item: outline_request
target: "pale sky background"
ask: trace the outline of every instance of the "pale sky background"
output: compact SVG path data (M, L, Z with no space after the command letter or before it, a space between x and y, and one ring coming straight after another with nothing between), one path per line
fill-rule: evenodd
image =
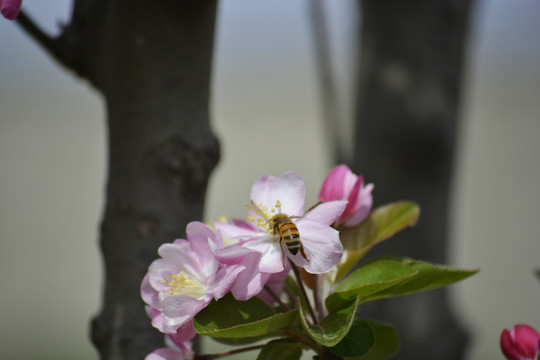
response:
M89 319L98 311L101 299L101 262L97 244L106 169L104 111L101 97L84 82L58 66L13 23L0 18L0 289L0 359L98 359L88 338ZM540 2L535 0L487 0L480 2L474 21L462 119L459 160L455 180L451 264L471 268L481 267L479 275L451 288L455 311L473 334L468 360L503 359L498 343L501 330L526 321L540 330L540 284L531 274L540 264L540 192L537 185L540 174ZM308 203L314 200L321 182L332 164L324 139L306 0L227 0L220 2L212 103L213 123L222 145L222 161L212 178L207 207L207 220L221 215L244 216L246 201L252 182L259 176L294 170L306 179ZM333 46L333 53L344 114L350 113L348 70L353 20L348 9L350 1L326 2ZM70 1L24 0L24 6L48 31L55 32L57 21L68 18ZM276 147L276 130L285 127L293 137L301 137L304 145L289 149ZM279 162L270 162L268 154L279 155ZM239 169L247 174L239 178Z

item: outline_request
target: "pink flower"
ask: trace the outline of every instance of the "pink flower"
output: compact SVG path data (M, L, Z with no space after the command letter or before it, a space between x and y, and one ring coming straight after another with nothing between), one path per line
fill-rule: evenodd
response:
M196 334L193 325L193 320L192 320L183 324L177 328L175 333L171 333L167 334L168 340L172 341L172 343L176 344L181 347L186 343L190 342ZM152 323L158 324L163 322L163 317L162 312L149 306L146 306L146 311L148 315L152 320ZM149 286L148 281L144 281L145 286Z
M337 221L337 225L342 225L348 227L355 226L364 220L369 214L372 204L372 197L371 193L374 187L373 183L364 186L364 180L362 175L358 176L353 173L346 165L339 165L330 171L321 188L319 195L319 200L325 202L336 200L348 200L347 206Z
M509 331L505 328L501 334L500 343L502 351L508 360L535 360L539 356L540 350L540 335L533 327L523 324L518 324Z
M167 342L168 348L161 348L157 349L145 357L145 360L192 360L194 357L194 352L192 351L192 347L191 342L177 343L173 343Z
M193 354L187 354L183 352L174 350L167 348L159 348L151 353L145 357L145 360L189 360L193 359Z
M252 187L249 219L252 223L240 222L223 224L216 222L216 227L222 232L225 237L238 241L237 245L232 245L216 251L216 256L222 261L230 263L239 262L248 253L254 251L263 254L257 265L257 272L267 274L272 274L282 272L287 258L300 267L311 273L324 273L336 266L342 255L343 251L338 232L330 226L342 213L346 205L346 201L331 201L318 206L304 215L303 211L305 192L304 182L298 174L291 172L286 172L281 177L267 176L259 178ZM301 246L294 254L284 241L280 241L280 235L272 225L278 214L288 219L298 231Z
M21 7L22 0L0 0L0 11L4 17L10 20L14 20L17 16L19 12L20 7Z
M212 299L220 299L232 288L239 273L246 268L242 265L230 266L222 266L214 256L211 247L223 247L222 239L219 233L214 232L204 224L197 222L193 222L187 225L186 231L188 240L177 240L173 243L160 246L158 252L161 257L152 263L141 285L141 294L143 299L152 310L153 316L152 324L162 332L174 335L182 325L189 323L198 312L210 303Z

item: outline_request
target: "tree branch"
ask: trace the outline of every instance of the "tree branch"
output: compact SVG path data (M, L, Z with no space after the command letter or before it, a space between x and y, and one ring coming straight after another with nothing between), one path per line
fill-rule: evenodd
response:
M45 33L23 10L21 10L16 20L17 24L32 38L45 50L54 58L58 61L62 63L67 66L68 65L63 63L63 58L62 54L63 52L62 47L58 40L58 38L54 38Z
M22 10L21 10L16 20L17 24L57 62L75 72L80 76L85 77L92 81L85 70L83 59L83 50L81 46L83 43L80 38L80 34L75 30L80 28L79 24L71 23L63 28L61 34L56 37L52 37L41 29L35 21Z

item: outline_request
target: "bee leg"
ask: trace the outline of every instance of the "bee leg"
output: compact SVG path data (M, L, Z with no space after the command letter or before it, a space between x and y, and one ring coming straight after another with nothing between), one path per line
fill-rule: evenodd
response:
M283 267L285 270L285 265L286 253L285 249L283 247L282 243L283 239L281 238L280 237L279 244L282 251L282 261Z
M300 252L303 257L306 261L310 262L310 260L308 259L306 254L305 253L304 249L302 245L300 245Z

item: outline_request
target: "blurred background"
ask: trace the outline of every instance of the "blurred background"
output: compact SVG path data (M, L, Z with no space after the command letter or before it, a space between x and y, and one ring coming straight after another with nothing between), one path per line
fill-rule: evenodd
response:
M0 22L0 289L0 359L97 359L88 335L89 320L99 309L101 298L101 261L97 243L106 175L106 140L104 110L101 96L53 62L16 24L2 18ZM540 283L532 274L540 265L540 192L537 185L540 174L540 40L540 2L534 0L478 2L472 22L453 195L451 256L449 264L470 268L481 268L480 274L450 289L455 312L472 335L467 359L502 359L499 349L500 330L525 321L540 330ZM314 202L320 185L331 165L332 155L326 143L307 0L225 0L220 2L217 29L212 106L213 126L221 141L222 159L211 180L205 221L224 214L243 217L252 182L260 176L294 170L306 179L307 203ZM356 34L349 1L326 2L325 6L340 108L346 119L351 109L351 72ZM58 32L58 24L69 19L71 0L24 0L23 8L51 33ZM285 129L302 146L280 147L278 129ZM341 135L344 142L350 144L349 131ZM386 189L376 187L374 196Z

